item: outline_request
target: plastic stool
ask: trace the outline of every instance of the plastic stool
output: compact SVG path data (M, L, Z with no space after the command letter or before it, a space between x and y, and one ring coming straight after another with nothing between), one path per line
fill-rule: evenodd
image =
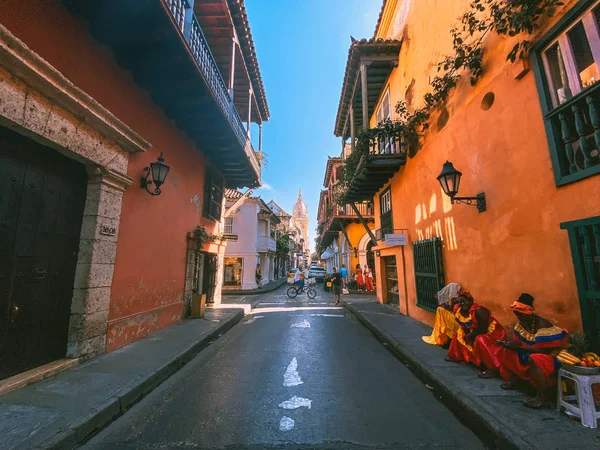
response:
M592 391L592 385L600 382L600 374L594 375L584 375L571 372L561 368L558 373L558 389L557 410L560 411L561 407L580 417L583 426L591 428L597 428L597 420L600 419L600 413L596 409ZM575 391L576 395L567 396L563 396L562 381L563 378L572 380L575 384ZM577 405L570 403L574 400L577 400Z

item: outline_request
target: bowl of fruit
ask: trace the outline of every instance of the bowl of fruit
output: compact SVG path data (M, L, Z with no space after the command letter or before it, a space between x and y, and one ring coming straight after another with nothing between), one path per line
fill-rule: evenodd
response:
M569 338L569 345L568 349L562 350L557 356L558 361L560 362L563 368L574 373L586 375L592 375L600 373L600 358L596 353L587 351L586 353L587 346L584 335L577 333L573 333Z

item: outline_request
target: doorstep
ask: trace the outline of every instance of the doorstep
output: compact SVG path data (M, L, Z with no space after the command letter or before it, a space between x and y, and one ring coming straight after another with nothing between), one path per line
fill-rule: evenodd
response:
M239 309L220 309L206 312L204 318L184 320L154 333L145 338L76 366L53 377L22 388L0 397L0 449L47 449L54 448L69 449L75 447L106 426L190 361L203 349L243 318L243 311Z
M64 358L35 368L0 381L0 396L29 385L43 380L49 378L77 365L79 362L79 358Z
M555 410L531 410L523 406L523 402L527 397L518 391L505 391L500 388L501 379L484 380L477 377L478 369L469 365L461 365L445 361L446 349L424 343L421 336L431 335L431 328L401 314L396 308L380 304L369 297L343 296L344 305L418 376L427 384L435 396L439 398L492 448L501 449L583 449L600 448L600 428L594 429L585 428L579 422Z

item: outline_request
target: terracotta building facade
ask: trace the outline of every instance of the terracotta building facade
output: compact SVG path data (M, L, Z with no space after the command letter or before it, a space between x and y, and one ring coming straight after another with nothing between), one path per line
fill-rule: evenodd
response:
M534 295L538 312L572 332L583 329L594 346L600 344L600 180L598 95L598 72L600 68L600 6L597 1L568 1L532 35L505 39L492 34L485 39L484 76L472 87L466 75L458 84L443 107L435 111L416 152L407 153L393 137L382 138L367 157L366 189L372 197L377 232L376 262L381 281L377 286L378 300L384 302L397 301L401 312L432 326L436 304L433 294L447 282L459 282L507 326L515 322L508 305L524 291ZM423 106L423 95L431 90L429 82L437 73L436 64L453 49L450 29L468 8L470 1L384 0L373 39L353 42L349 53L335 133L350 142L365 125L372 128L385 119L396 119L395 105L404 100L410 111ZM462 173L458 197L485 193L486 211L451 201L436 179L448 160ZM535 43L529 58L512 63L505 58L514 44L523 37ZM385 245L385 234L406 234L407 245ZM361 200L358 187L354 186L356 200Z
M5 231L0 248L0 355L1 379L63 357L87 359L137 340L186 317L193 292L206 294L209 301L219 303L225 243L218 240L193 246L195 228L201 227L214 236L222 232L223 189L260 186L260 149L256 153L251 143L251 123L258 123L260 132L269 112L243 1L222 1L216 6L202 1L148 0L124 4L116 1L25 1L0 3L0 220ZM170 168L164 184L157 183L150 165L162 162ZM226 20L228 27L216 27L215 20ZM190 247L196 248L195 260L190 257ZM144 188L141 179L155 181Z

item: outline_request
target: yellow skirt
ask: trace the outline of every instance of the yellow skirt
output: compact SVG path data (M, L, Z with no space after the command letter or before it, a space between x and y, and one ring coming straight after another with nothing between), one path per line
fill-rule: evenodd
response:
M452 339L459 327L458 323L456 321L453 313L439 306L436 311L436 315L434 327L431 336L423 336L422 338L424 342L434 345L443 345Z

